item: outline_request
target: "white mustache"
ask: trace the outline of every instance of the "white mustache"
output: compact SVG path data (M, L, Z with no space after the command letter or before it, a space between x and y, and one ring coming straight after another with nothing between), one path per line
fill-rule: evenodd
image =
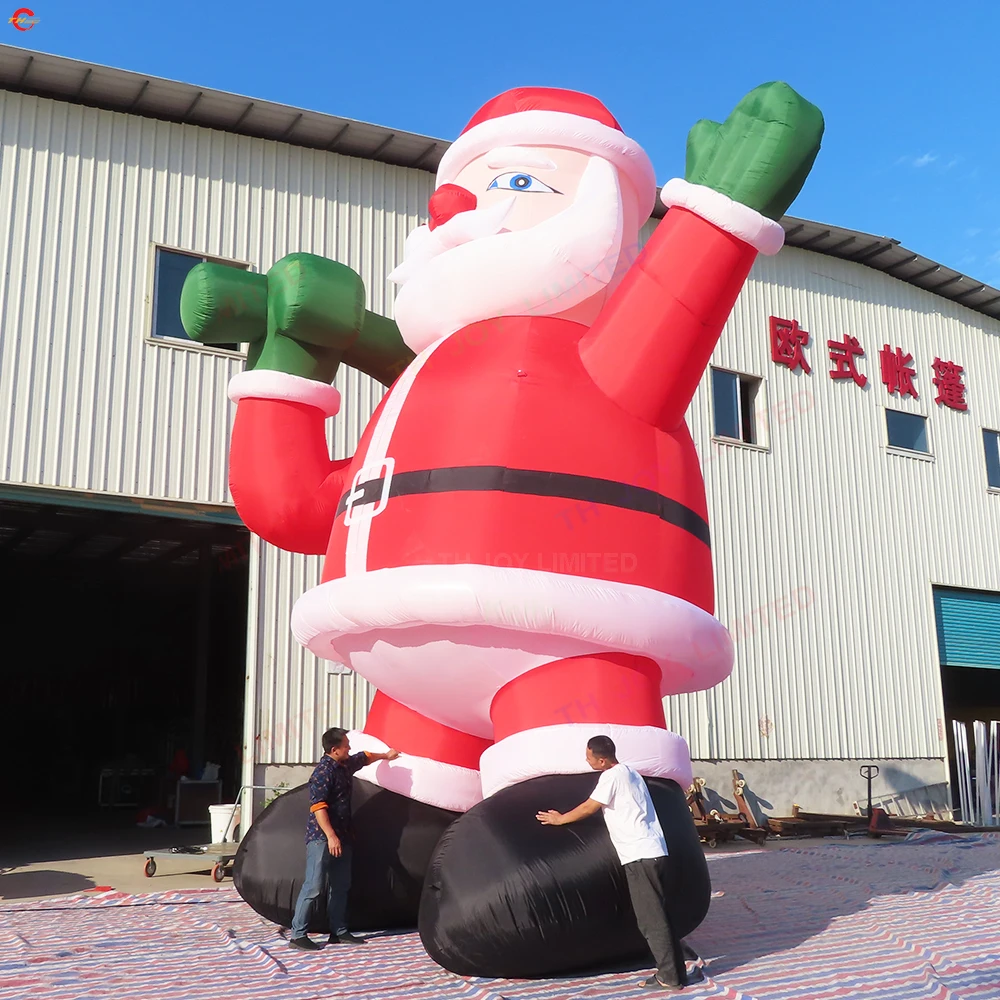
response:
M503 315L534 316L558 314L586 300L614 280L607 261L619 259L624 226L622 196L615 169L607 160L593 156L582 176L573 202L559 213L526 230L508 230L472 240L428 257L405 278L413 277L397 293L393 312L405 342L416 352L473 322ZM419 244L414 252L426 252Z
M460 212L445 223L432 230L426 225L418 227L408 236L404 246L404 260L386 278L395 284L403 285L417 269L438 255L463 244L499 233L516 200L514 195L489 208Z

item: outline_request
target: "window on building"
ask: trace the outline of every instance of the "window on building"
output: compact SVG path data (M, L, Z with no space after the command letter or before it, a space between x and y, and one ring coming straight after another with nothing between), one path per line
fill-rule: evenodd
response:
M983 433L988 481L989 488L1000 489L1000 432L983 429Z
M893 448L928 454L929 452L926 418L920 415L887 409L886 414L888 445Z
M712 368L712 389L714 420L714 432L716 436L753 444L759 444L755 415L755 405L761 382L760 378Z
M158 340L176 340L193 343L184 331L180 316L180 298L185 278L196 265L207 260L243 269L245 265L223 260L157 247L155 251L154 276L153 311L151 336ZM240 344L212 344L212 349L239 352Z

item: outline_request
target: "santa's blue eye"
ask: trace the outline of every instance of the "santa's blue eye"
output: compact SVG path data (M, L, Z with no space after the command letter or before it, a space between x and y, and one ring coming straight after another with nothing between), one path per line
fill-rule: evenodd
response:
M496 177L488 186L487 190L499 189L504 190L549 193L560 193L542 182L537 178L529 174L521 172L509 172Z

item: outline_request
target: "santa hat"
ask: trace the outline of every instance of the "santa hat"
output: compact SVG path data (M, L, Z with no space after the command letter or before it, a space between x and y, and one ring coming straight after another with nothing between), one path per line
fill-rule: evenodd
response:
M437 175L437 187L454 182L461 170L477 157L501 146L542 146L563 147L602 157L610 162L629 179L637 192L643 219L648 218L655 203L657 187L653 166L648 156L636 142L628 138L617 121L599 100L583 93L555 88L530 87L509 90L488 102L475 114L458 138L446 151L440 163Z

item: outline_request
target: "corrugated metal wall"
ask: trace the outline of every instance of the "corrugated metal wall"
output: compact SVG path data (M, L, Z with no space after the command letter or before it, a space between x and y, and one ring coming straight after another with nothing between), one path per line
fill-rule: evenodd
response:
M248 263L261 272L290 251L314 252L347 263L365 279L369 309L387 313L393 296L384 276L394 267L407 233L423 219L434 178L426 172L0 91L0 217L11 220L0 243L0 406L7 417L0 438L0 479L12 484L39 485L207 503L229 504L227 454L233 409L226 396L227 381L244 366L241 358L215 351L149 342L154 244ZM259 761L310 761L325 725L363 720L372 694L366 682L353 676L339 677L293 643L287 626L294 598L319 581L320 562L254 544L251 551L252 636L249 686L259 705L249 712L247 734ZM365 376L345 369L336 380L346 402L340 418L331 425L331 444L337 456L349 455L384 390Z
M860 265L789 248L775 258L760 258L713 357L713 364L764 378L767 448L755 449L712 441L710 392L704 379L688 416L703 461L713 531L719 616L735 635L738 661L731 679L711 692L669 700L669 719L699 758L730 759L943 757L945 749L932 583L1000 591L1000 493L988 491L981 427L1000 427L1000 323ZM932 458L910 457L887 450L884 410L886 406L928 416ZM771 362L768 320L770 315L797 320L813 336L807 352L811 376ZM886 344L913 354L919 400L890 397L881 381L878 351ZM931 365L937 357L964 365L969 410L965 414L936 405ZM857 336L867 353L858 366L869 378L866 388L830 379L827 342Z
M765 379L760 415L768 446L751 448L713 442L706 380L688 415L705 467L716 553L718 612L738 640L734 678L714 691L669 701L668 717L699 758L937 757L944 751L931 583L999 591L1000 495L986 490L981 427L1000 428L1000 324L861 266L792 249L758 263L712 362ZM386 274L395 264L406 235L422 219L433 178L424 173L266 142L0 92L0 213L12 221L0 246L0 402L11 415L0 442L0 478L10 482L219 503L228 503L225 456L232 412L225 385L242 363L229 355L147 343L153 243L246 262L263 271L287 252L302 250L334 257L359 270L369 288L369 308L390 313ZM354 675L332 673L292 643L287 624L294 599L319 580L319 559L290 556L254 542L251 554L251 710L246 727L258 764L312 761L319 734L327 724L361 724L372 692ZM346 371L337 380L345 398L343 415L330 425L335 455L349 454L383 390L365 377ZM810 376L777 367L769 360L768 316L798 319L813 336ZM883 406L930 414L930 460L888 453ZM920 400L892 401L879 381L878 352L883 343L904 348L916 358ZM930 366L936 355L966 365L970 412L963 415L934 406ZM851 333L865 345L866 389L828 379L825 343Z
M229 378L243 366L234 355L149 342L153 244L245 262L262 271L290 251L310 251L343 261L364 275L373 311L387 308L386 274L426 202L432 178L426 173L295 147L0 91L0 217L10 221L0 244L0 400L8 416L0 442L0 478L6 481L211 503L228 503L226 453L233 408L225 396ZM347 423L342 432L349 437L369 416L366 410ZM372 394L362 388L363 408Z

